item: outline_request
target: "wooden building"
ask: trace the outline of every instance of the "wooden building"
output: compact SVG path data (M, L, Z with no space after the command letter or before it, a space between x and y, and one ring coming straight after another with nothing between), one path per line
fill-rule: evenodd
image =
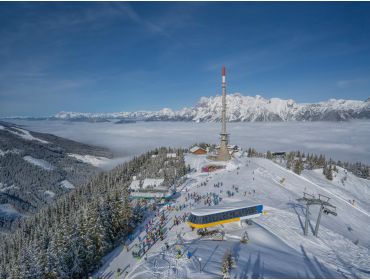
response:
M191 148L190 151L193 155L194 154L198 155L207 154L207 150L204 149L198 146L195 146Z

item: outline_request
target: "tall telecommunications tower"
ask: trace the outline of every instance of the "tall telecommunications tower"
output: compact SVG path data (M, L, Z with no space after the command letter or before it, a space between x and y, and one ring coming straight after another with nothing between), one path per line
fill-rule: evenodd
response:
M220 161L226 161L231 159L230 152L229 154L228 147L228 134L226 131L226 69L224 65L222 68L222 130L220 136L221 141L220 146L219 153L216 159Z

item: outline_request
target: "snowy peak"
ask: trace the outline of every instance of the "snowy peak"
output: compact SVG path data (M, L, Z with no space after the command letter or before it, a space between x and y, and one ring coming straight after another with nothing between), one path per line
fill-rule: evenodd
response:
M300 107L292 100L283 100L278 98L266 99L258 95L254 97L248 96L244 96L238 93L235 94L227 95L227 116L228 120L233 122L238 121L284 121L289 120L291 112L298 109ZM202 98L199 103L194 107L195 115L193 120L198 121L220 121L222 97L217 95L216 97Z
M352 119L370 119L370 100L363 101L355 100L333 99L317 103L298 103L291 99L286 100L277 98L266 99L259 95L254 96L245 96L239 93L227 95L227 119L231 122L277 121L344 121ZM125 119L151 121L183 121L206 122L220 122L222 97L220 96L212 96L210 97L202 97L194 107L190 108L184 108L177 111L167 108L157 111L118 112L116 113L91 113L61 112L55 115L52 119L58 119L78 121L88 121L95 122L108 121L108 119Z

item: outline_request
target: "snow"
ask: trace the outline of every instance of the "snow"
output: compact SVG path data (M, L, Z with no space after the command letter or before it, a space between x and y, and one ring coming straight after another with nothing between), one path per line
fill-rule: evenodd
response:
M340 196L340 197L347 198L347 201L355 199L355 204L356 206L365 210L370 213L370 206L369 202L370 194L370 188L368 182L369 180L364 179L357 177L351 173L342 168L337 166L338 172L333 172L333 181L329 182L322 173L322 169L310 170L303 170L303 176L312 181L325 187L326 190L330 190L330 192Z
M193 153L199 149L201 148L197 146L195 146L191 148L190 151L191 152Z
M139 191L135 191L130 193L131 197L142 198L164 198L169 197L173 194L172 193L171 191L163 192L151 192ZM169 189L167 188L166 188L167 190Z
M163 187L161 188L162 185L164 181L164 179L162 178L156 179L158 178L147 178L143 180L133 180L131 184L130 183L130 187L132 190L136 190L140 189L140 185L142 184L142 188L145 189L149 187L151 188L158 189L163 189ZM168 188L169 187L165 187L166 191Z
M10 204L0 204L0 217L3 216L18 216L21 214Z
M168 186L164 186L163 184L164 180L163 178L146 178L143 180L137 180L135 175L134 177L135 177L129 186L132 191L131 194L132 197L137 197L156 198L160 198L167 197L171 196L173 192L172 192Z
M64 180L60 182L60 185L65 188L68 189L74 189L75 187L74 185L67 180Z
M110 159L105 157L100 157L89 155L82 155L70 153L69 152L68 156L75 158L78 160L83 162L97 167L101 167L108 164L110 161Z
M0 149L0 156L3 156L9 153L18 154L21 152L17 149L7 150L4 151Z
M222 203L218 205L216 205L205 207L195 209L191 211L191 213L197 216L202 216L217 213L229 211L247 207L251 207L259 205L260 204L246 200L241 200L243 201L239 201L228 203Z
M20 189L14 185L8 186L6 186L2 183L0 183L0 192L5 192L9 190Z
M265 121L324 120L334 121L360 118L362 115L366 116L370 110L370 102L366 101L336 99L315 103L297 103L291 99L286 100L278 98L265 99L259 95L253 96L245 96L239 93L235 93L227 95L227 119L230 121ZM205 97L200 98L199 102L193 108L184 108L177 111L167 108L157 111L120 112L112 113L90 113L68 112L61 112L55 115L54 118L65 120L89 118L94 119L100 118L101 119L122 118L144 120L182 120L198 122L209 122L220 121L221 115L221 95L217 96Z
M24 129L19 128L15 127L13 127L11 128L16 130L18 131L11 130L7 130L10 132L26 140L33 141L37 141L41 143L48 144L49 142L36 137L32 136L30 132Z
M140 188L140 184L141 180L138 180L134 179L131 183L129 187L131 190L138 190Z
M163 178L156 179L152 178L146 178L145 180L144 178L143 184L143 188L153 187L154 188L159 187L163 184L164 180Z
M30 163L39 167L45 170L50 171L54 169L54 166L48 162L42 159L33 158L32 156L24 156L23 159Z
M55 193L51 191L45 191L44 194L51 198L53 198L55 195Z
M191 153L193 153L198 150L200 150L198 149L205 150L198 146L193 146L190 150Z
M176 153L167 153L167 158L176 158L177 157Z
M310 171L300 176L267 159L240 157L227 163L228 168L209 174L200 172L201 165L207 163L206 157L188 154L185 158L187 164L197 171L192 172L178 190L179 195L173 205L186 205L184 210L165 211L168 222L165 226L167 233L164 241L159 241L147 252L147 257L139 260L133 258L131 254L132 247L138 243L137 235L144 237L145 233L140 226L136 229L133 240L129 245L129 253L120 245L104 258L102 267L97 270L93 277L106 278L222 278L220 268L223 254L230 249L236 265L231 271L231 278L368 278L370 263L370 218L368 209L360 205L351 205L347 200L364 194L363 205L369 202L368 192L360 186L353 188L358 182L348 174L345 186L339 187L344 170L339 170L337 178L332 181L323 181L320 171ZM252 225L232 223L217 227L226 233L224 241L211 241L200 237L183 222L173 227L173 217L203 206L203 202L191 204L185 201L186 194L194 192L202 196L212 192L219 194L225 203L247 200L263 204L267 214L254 219ZM314 237L312 232L319 208L311 205L310 226L308 237L303 235L303 227L305 215L305 207L296 200L302 196L304 191L316 195L320 193L327 195L331 198L330 202L337 207L338 216L323 215L318 238ZM246 230L250 239L247 244L241 244L240 239ZM175 249L178 245L183 254L180 258L176 257ZM370 189L370 181L366 180L362 181L363 188ZM226 195L227 190L237 192L231 198ZM168 242L170 249L165 251L163 242ZM213 186L222 181L224 185L217 189ZM189 260L186 256L188 250L194 254ZM115 275L118 268L124 272L120 275ZM233 184L239 188L239 193L232 188ZM280 184L281 177L286 180Z

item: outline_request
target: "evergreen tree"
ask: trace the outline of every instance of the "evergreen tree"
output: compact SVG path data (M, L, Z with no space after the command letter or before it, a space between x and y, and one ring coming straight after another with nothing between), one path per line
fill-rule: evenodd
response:
M250 146L248 149L247 157L252 157L252 150Z
M18 220L14 225L14 234L1 236L0 249L0 276L8 278L87 278L90 272L97 268L102 257L110 251L120 239L127 237L130 232L143 217L139 205L133 209L130 202L128 187L134 176L139 176L157 177L160 169L165 170L169 184L174 184L178 178L184 175L187 170L182 151L173 149L161 148L156 150L158 157L152 158L153 150L128 162L120 165L108 172L104 172L93 178L87 183L62 196L52 204L42 209L35 215ZM167 152L176 152L178 158L167 158Z
M233 261L232 255L230 250L229 250L227 251L226 251L223 257L221 268L222 276L223 274L223 279L229 279L230 277L230 272L234 264L234 259Z
M294 166L293 171L297 174L301 174L301 173L303 169L303 163L301 158L298 159L294 161Z
M266 154L266 158L268 159L272 159L273 157L271 151L268 150Z

